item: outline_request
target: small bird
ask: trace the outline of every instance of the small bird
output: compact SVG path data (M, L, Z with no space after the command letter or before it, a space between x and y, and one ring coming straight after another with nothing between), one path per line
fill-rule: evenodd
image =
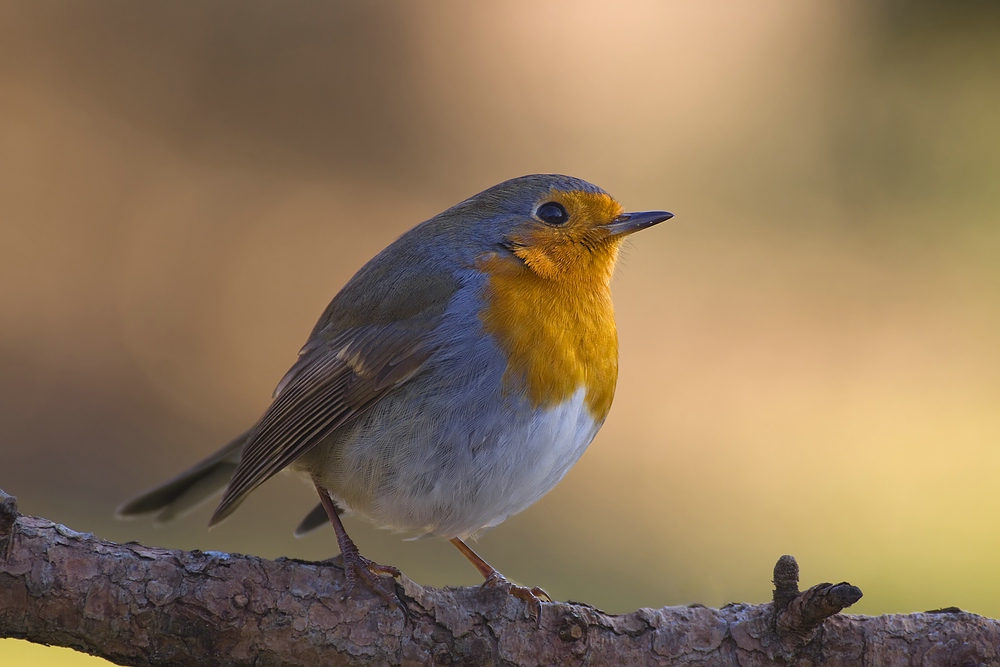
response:
M275 392L272 404L254 426L196 465L117 508L119 518L157 512L159 522L174 519L225 489L210 526L225 519L260 485L286 467L310 478L321 501L295 531L299 535L330 521L345 563L348 593L359 578L391 604L394 588L383 575L399 576L399 570L362 557L338 516L348 510L380 526L415 535L446 537L473 563L489 585L503 587L519 598L538 605L545 592L513 585L466 544L467 539L532 505L557 484L588 447L610 411L617 381L618 344L609 285L623 238L673 217L666 211L628 213L605 191L580 179L559 175L528 175L493 186L411 229L362 267L332 300Z

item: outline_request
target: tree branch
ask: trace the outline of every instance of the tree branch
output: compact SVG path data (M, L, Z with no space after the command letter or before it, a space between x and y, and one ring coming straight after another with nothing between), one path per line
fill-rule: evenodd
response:
M19 515L14 499L0 491L0 636L78 649L123 665L223 666L408 665L679 665L760 666L776 664L817 665L996 665L1000 659L1000 622L952 609L902 616L840 616L837 612L860 599L862 591L848 584L821 584L799 594L797 563L784 555L774 570L774 602L759 605L731 604L717 610L698 606L640 610L623 616L608 615L586 604L544 603L541 618L534 619L524 603L494 588L426 589L404 577L399 585L408 609L407 617L361 586L343 601L345 577L338 561L315 563L210 552L186 552L104 541L43 519Z

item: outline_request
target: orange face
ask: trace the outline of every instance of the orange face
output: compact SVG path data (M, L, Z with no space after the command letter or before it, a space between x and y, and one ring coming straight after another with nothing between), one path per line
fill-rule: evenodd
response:
M588 283L594 280L601 282L610 280L616 259L622 236L611 233L606 226L624 212L622 206L607 194L582 191L562 191L553 189L537 203L540 207L548 203L561 205L568 216L565 222L555 225L531 219L507 237L513 246L513 252L530 269L540 277L552 280L566 279Z

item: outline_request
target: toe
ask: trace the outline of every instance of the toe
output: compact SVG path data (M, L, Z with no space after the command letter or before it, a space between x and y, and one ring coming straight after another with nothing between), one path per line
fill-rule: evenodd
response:
M535 586L530 589L530 593L536 598L542 601L547 602L553 602L553 600L549 594L543 589L539 587Z
M407 612L405 604L399 595L392 579L387 580L382 575L401 576L400 570L392 566L383 566L355 553L353 554L345 554L344 561L346 583L345 592L341 600L346 600L351 594L358 580L363 581L367 587L389 604L398 607L406 616Z
M529 588L513 584L497 571L487 578L482 587L493 587L505 589L508 594L526 603L531 616L541 623L542 602L552 602L551 597L542 589L538 587Z

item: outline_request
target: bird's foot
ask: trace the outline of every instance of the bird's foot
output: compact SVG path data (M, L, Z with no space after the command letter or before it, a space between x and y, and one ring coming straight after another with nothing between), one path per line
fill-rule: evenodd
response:
M389 575L394 579L401 576L401 571L393 566L382 565L360 555L359 550L355 547L344 549L342 553L347 584L346 589L342 599L346 599L352 592L357 581L361 580L373 591L389 604L397 606L405 615L407 611L404 602L399 596L392 579L387 579L382 575Z
M542 602L553 602L552 598L540 587L529 588L515 584L506 579L502 574L494 570L486 579L481 588L499 588L505 590L510 595L525 602L528 606L531 616L535 618L540 626L541 623Z
M339 517L340 512L326 489L317 484L316 488L323 507L334 530L344 563L346 582L346 591L342 597L343 601L351 594L358 579L362 580L367 586L389 604L397 606L406 617L407 611L404 601L399 595L394 584L385 580L381 575L389 575L395 579L402 575L397 567L381 565L362 556L354 542L348 535Z

